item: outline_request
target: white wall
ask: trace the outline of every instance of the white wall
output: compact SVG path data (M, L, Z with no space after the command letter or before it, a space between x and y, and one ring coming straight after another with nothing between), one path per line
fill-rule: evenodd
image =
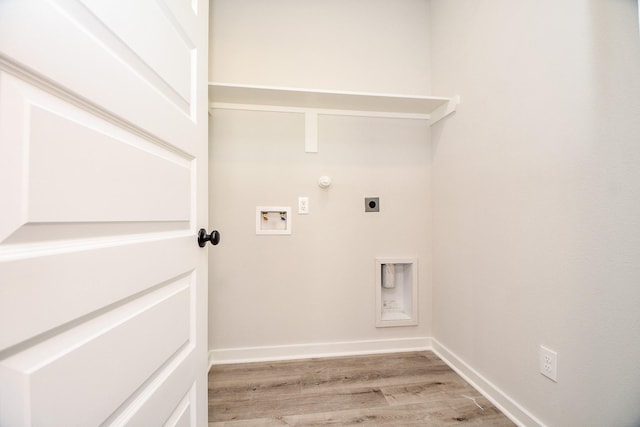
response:
M303 114L222 110L215 109L211 123L210 172L211 224L222 232L222 244L210 250L210 348L218 353L237 348L287 346L316 343L332 343L430 336L430 204L429 199L430 149L427 123L422 120L321 116L319 122L319 154L304 153ZM419 257L419 326L375 329L375 257L415 256ZM255 234L255 208L260 205L293 207L291 236L259 236ZM365 196L380 196L380 213L364 213ZM297 215L297 196L310 197L310 215ZM334 183L324 191L317 184L320 175L329 175ZM257 349L243 357L264 357L266 351ZM338 345L324 351L344 351Z
M640 143L640 48L636 1L626 0L519 0L343 1L245 0L213 0L212 80L232 83L375 92L463 95L458 113L433 127L429 146L429 131L422 122L324 116L320 122L320 154L304 154L302 115L216 110L211 123L211 224L223 231L223 243L211 251L210 348L221 349L426 336L431 335L541 422L554 426L636 425L640 423L640 340L636 337L640 326ZM373 327L373 258L392 255L420 257L420 326L380 330ZM293 215L293 236L265 237L254 235L254 211L256 204L294 205L302 194L311 197L311 215ZM543 344L559 352L558 384L538 374L538 346ZM379 216L362 213L363 196L380 195L383 211ZM315 185L319 174L331 174L336 184L325 193Z
M210 80L215 82L363 92L429 95L428 50L428 0L212 0L211 15L212 28Z
M214 357L261 357L268 353L265 347L285 346L280 354L290 354L298 344L347 343L426 337L431 335L430 170L429 128L421 120L319 116L319 154L304 153L304 118L302 114L215 110L210 123L210 223L222 232L222 244L210 250L210 348ZM348 91L424 94L428 92L428 2L421 0L212 0L210 81L238 84L265 85ZM419 257L419 326L375 329L375 257ZM310 197L311 214L294 216L292 236L255 236L255 208L259 205L286 205L296 209L298 196ZM363 213L365 196L381 197L381 213ZM327 174L335 181L329 190L321 190L317 184L318 176ZM343 345L308 347L321 352L342 351ZM261 347L260 351L236 352L229 350ZM371 348L366 344L351 349ZM410 341L397 341L401 347Z
M431 0L432 86L437 93L461 94L463 101L454 117L433 127L434 284L433 335L444 345L549 426L636 426L640 424L640 133L640 41L635 0L587 1ZM558 384L538 374L538 346L542 344L558 351Z

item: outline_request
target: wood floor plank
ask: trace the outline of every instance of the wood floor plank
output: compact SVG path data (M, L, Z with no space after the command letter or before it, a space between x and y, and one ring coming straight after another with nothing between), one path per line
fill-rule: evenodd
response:
M326 391L319 393L312 393L293 395L288 395L282 398L229 400L219 401L215 398L209 402L209 419L215 421L227 421L239 419L246 419L270 417L320 412L329 412L355 408L362 408L382 406L386 404L386 400L380 389L374 388L365 388L342 392Z
M330 368L307 375L303 376L302 381L302 386L303 390L311 389L316 390L320 388L338 388L368 384L372 386L382 386L417 381L449 376L451 375L451 369L444 365L402 366L391 366L383 364L376 366L362 366L358 365L347 368Z
M300 376L289 376L279 376L276 378L263 378L235 383L227 381L222 384L216 384L209 387L209 398L219 402L226 402L230 400L268 400L274 398L281 398L293 395L301 394L302 389Z
M288 425L292 426L363 425L388 426L447 426L464 424L465 426L474 425L501 426L512 426L514 425L494 408L481 410L475 404L462 402L453 405L446 401L430 401L424 403L390 407L370 408L329 413L288 416L281 418ZM508 423L503 423L504 419Z
M390 405L402 405L423 402L429 400L445 400L451 398L462 398L460 397L474 398L482 396L476 390L465 382L456 374L452 372L446 377L440 376L436 379L409 384L383 387L382 391Z
M230 365L214 366L209 373L209 427L300 426L363 425L390 426L447 426L451 425L480 426L514 426L512 422L430 351L392 354Z
M458 401L454 402L440 401L431 401L426 403L388 407L382 407L359 409L353 409L338 411L267 418L226 422L216 422L210 423L209 427L235 427L274 426L303 426L307 427L320 426L350 426L357 425L380 426L449 426L460 425L478 427L482 426L501 427L510 427L515 425L494 408L488 407L482 410L472 402ZM485 403L481 399L477 402Z

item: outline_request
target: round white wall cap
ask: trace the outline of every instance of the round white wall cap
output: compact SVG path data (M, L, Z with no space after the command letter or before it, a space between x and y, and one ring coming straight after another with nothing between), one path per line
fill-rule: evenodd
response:
M322 176L319 178L318 185L322 188L328 188L331 184L331 178L328 176Z

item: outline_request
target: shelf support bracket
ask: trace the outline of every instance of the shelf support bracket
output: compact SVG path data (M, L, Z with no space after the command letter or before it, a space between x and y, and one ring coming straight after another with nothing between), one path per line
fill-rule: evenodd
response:
M460 102L460 95L452 97L449 101L436 109L430 114L429 124L430 126L434 124L440 120L456 111L457 106Z
M318 112L308 111L304 113L305 115L305 153L318 153Z

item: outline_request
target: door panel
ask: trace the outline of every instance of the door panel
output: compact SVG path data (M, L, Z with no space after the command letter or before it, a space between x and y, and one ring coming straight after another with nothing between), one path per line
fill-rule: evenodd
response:
M10 259L8 253L0 263L0 277L4 278L0 290L0 324L13 326L3 328L0 337L0 349L6 349L53 329L63 327L76 319L89 316L93 313L126 301L132 296L141 295L195 269L192 250L195 239L182 237L164 238L149 242L149 238L158 239L158 235L152 234L127 244L121 240L105 241L100 245L89 243L85 245L59 242L51 247L36 243L37 249L29 249L17 244ZM3 248L7 253L9 249L8 245ZM64 246L69 245L71 250Z
M134 405L136 410L121 414L116 424L120 423L135 426L151 425L156 426L164 425L171 426L187 422L185 425L193 425L192 420L196 418L195 413L198 403L196 387L185 388L186 380L191 375L186 369L187 363L174 363L175 369L169 368L165 370L171 375L162 376L153 385L153 393L148 393L138 398Z
M187 30L178 32L173 26L166 25L168 7L161 8L161 2L153 2L153 7L148 14L138 9L138 2L100 2L105 10L98 10L99 16L79 1L71 0L48 1L44 0L4 0L0 17L0 51L13 62L22 64L48 81L52 81L66 90L151 134L187 152L193 152L197 132L193 125L197 112L198 93L195 77L198 67L206 67L206 52L189 49L188 64L179 63L185 59L184 53L174 61L170 54L175 53L175 48L164 56L165 48L161 43L167 39L179 40L196 47L197 40L185 40L182 36L190 34ZM140 16L165 16L158 25L140 24ZM200 10L197 14L191 9L192 19L197 22L206 21L201 12L207 5L202 0L197 3ZM161 40L154 39L158 31L170 32ZM125 40L119 37L118 32L125 32L124 28L130 28L131 34L124 34ZM174 14L171 23L180 23Z
M10 216L17 217L21 214L25 223L98 222L125 221L182 221L186 224L191 216L190 194L192 173L192 157L168 149L139 137L85 111L18 80L5 73L0 73L0 90L3 94L2 112L8 112L0 117L0 134L13 135L25 149L17 153L5 153L19 157L13 160L14 167L8 168L14 175L0 183L4 187L13 187L20 177L29 176L20 188L20 204L10 205L9 209L20 211ZM4 150L11 148L2 146L0 156L5 156Z
M153 292L89 320L74 328L58 334L4 360L3 367L21 373L19 383L29 383L30 409L34 415L32 422L36 425L45 425L55 418L57 425L98 425L128 399L155 372L173 357L182 357L189 352L191 325L190 306L192 277L188 277L166 285ZM74 408L73 411L61 411L60 408ZM52 390L64 390L64 393L52 393Z
M206 426L207 408L207 255L196 243L196 230L207 225L207 0L190 1L5 0L0 3L0 198L3 204L0 213L0 426L171 425Z
M178 105L188 112L191 99L191 80L192 74L191 52L194 47L189 36L182 31L173 12L161 2L153 0L138 0L134 2L127 0L112 0L107 3L103 0L83 0L82 2L96 17L110 31L127 45L147 66L155 71L165 84L165 88L170 88L175 94ZM120 11L126 6L137 19L137 27L133 27L123 20ZM153 45L148 43L149 38L155 41ZM166 57L172 58L171 62L166 62ZM140 31L138 27L146 29L144 33Z

